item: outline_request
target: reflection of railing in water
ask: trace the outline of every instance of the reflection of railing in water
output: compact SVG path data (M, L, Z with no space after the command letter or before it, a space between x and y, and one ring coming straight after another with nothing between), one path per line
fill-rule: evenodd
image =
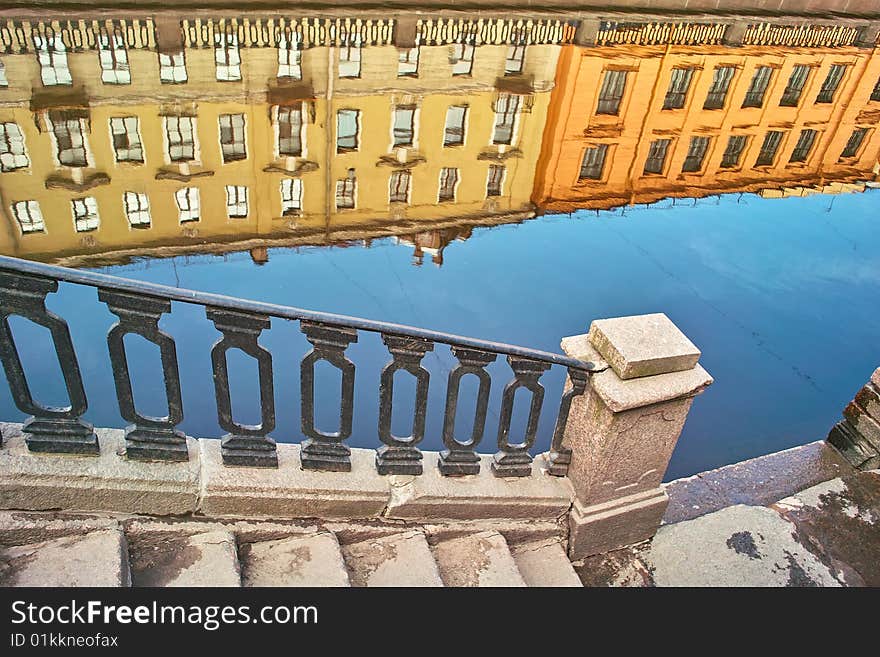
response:
M667 44L682 45L705 45L722 44L727 26L723 24L699 23L647 23L607 22L603 21L600 26L597 38L597 45L627 44L632 45L663 45Z
M277 466L276 442L269 436L275 425L272 354L257 342L262 331L270 327L270 318L297 322L313 347L301 362L302 466L309 469L347 471L351 469L350 449L345 443L352 431L355 364L346 357L346 350L363 331L380 334L392 357L380 376L378 437L384 445L377 451L376 466L380 474L422 474L422 455L418 446L424 436L429 374L420 361L437 343L449 346L458 363L449 373L442 435L445 448L438 466L444 475L476 474L481 466L476 450L483 436L492 377L485 368L503 354L514 374L503 390L493 471L498 476L529 476L532 471L530 449L534 443L543 402L542 374L554 365L566 367L571 384L562 395L551 445L550 473L564 476L570 461L570 451L561 444L572 398L585 392L591 373L599 369L591 363L551 353L404 326L210 294L0 257L0 356L17 408L32 416L23 427L32 451L96 454L99 447L91 426L80 418L88 408L83 383L67 322L45 308L46 298L62 281L97 288L99 297L119 319L107 336L120 413L130 425L126 433L127 454L132 459L187 460L186 437L176 427L183 419L181 386L174 339L158 327L163 314L172 312L172 301L202 306L222 336L211 351L219 424L228 433L222 440L223 459L228 465ZM9 324L9 316L22 316L50 331L70 401L68 408L47 408L32 398ZM124 341L126 334L139 335L159 348L169 415L149 418L136 411ZM260 425L243 425L234 421L226 352L237 347L258 363L261 416ZM320 432L315 423L315 364L322 359L341 371L342 385L339 432ZM411 437L397 437L391 431L394 374L402 369L417 380ZM480 380L471 435L465 443L455 439L455 423L461 378L473 374ZM509 440L515 393L521 387L532 393L524 441L513 445Z
M858 38L859 30L853 26L835 25L815 25L811 24L793 25L782 25L767 23L749 25L743 38L743 45L776 45L800 47L836 47L853 45Z

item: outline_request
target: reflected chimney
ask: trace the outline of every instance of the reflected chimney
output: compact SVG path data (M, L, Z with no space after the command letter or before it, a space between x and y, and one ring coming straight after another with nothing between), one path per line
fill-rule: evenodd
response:
M257 265L261 266L265 264L269 261L268 248L264 246L258 246L250 249L250 255L253 262Z

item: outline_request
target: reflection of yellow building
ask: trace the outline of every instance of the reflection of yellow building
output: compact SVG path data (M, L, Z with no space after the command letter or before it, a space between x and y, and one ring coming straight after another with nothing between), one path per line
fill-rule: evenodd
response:
M421 21L406 25L384 20L360 21L247 17L223 20L160 16L122 20L12 21L0 24L0 39L8 53L0 56L7 87L0 89L0 117L8 162L0 176L4 225L0 232L0 248L6 254L57 259L112 253L135 255L156 249L271 238L291 244L357 238L462 224L513 220L533 215L530 195L560 45L571 38L573 29L558 21L531 22L489 21Z
M562 211L649 202L668 196L700 196L727 191L755 191L769 187L824 185L827 180L853 180L873 177L880 147L880 131L875 129L880 113L880 57L876 51L843 44L839 47L794 47L750 45L734 48L710 43L703 45L617 45L586 48L567 46L562 50L532 199L544 211Z

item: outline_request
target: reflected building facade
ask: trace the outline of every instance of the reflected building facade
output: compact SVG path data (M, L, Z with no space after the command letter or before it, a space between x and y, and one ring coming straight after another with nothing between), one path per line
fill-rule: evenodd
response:
M51 18L25 17L0 19L0 253L79 266L111 264L137 257L248 250L257 264L267 263L270 246L367 244L373 238L392 237L413 250L413 264L442 264L446 245L469 236L473 227L520 222L543 212L603 209L673 197L696 197L734 191L758 191L767 196L854 189L846 184L876 177L880 142L880 53L859 43L857 31L845 26L783 26L669 23L642 24L545 18L339 18L254 14L218 16L197 13Z
M870 179L876 175L880 137L880 55L875 47L857 47L855 30L845 27L741 26L735 47L724 36L731 26L670 26L602 23L593 47L570 45L562 48L532 200L543 210L565 212L580 208L602 209L672 197L697 197L733 191L779 191L794 187L824 189L827 183Z
M2 76L0 92L0 193L4 217L0 249L7 254L78 264L143 255L210 250L259 249L268 244L321 244L400 234L421 234L408 241L426 245L445 240L456 227L521 220L535 215L530 199L560 47L571 41L575 28L561 20L348 19L271 16L192 17L153 15L133 18L9 19L0 24ZM430 239L425 230L443 231Z

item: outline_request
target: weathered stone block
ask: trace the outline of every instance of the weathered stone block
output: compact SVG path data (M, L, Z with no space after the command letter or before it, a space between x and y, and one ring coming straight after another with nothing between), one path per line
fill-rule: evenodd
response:
M880 423L870 417L864 409L854 402L850 402L844 409L843 414L852 426L870 445L876 449L880 449Z
M243 546L241 553L242 562L243 585L250 587L266 586L277 587L350 587L348 574L336 537L328 532L309 533L278 540L253 543Z
M505 539L501 534L493 531L484 531L438 542L434 547L434 553L443 582L447 587L524 587L525 583L518 569Z
M692 369L699 360L700 351L672 322L664 313L596 320L592 322L588 334L591 343L622 380Z
M876 421L880 423L880 390L869 383L858 392L854 400L856 404L866 411L869 416Z
M569 556L573 560L622 548L651 538L659 527L668 502L665 491L661 488L654 489L596 504L585 506L576 500L569 518Z
M375 451L353 448L351 455L352 468L350 472L334 472L302 469L300 462L300 445L278 444L278 469L271 469L225 466L222 461L219 440L199 440L203 465L203 493L200 509L206 515L232 516L245 518L257 516L306 518L311 517L334 518L359 518L380 515L391 497L389 479L378 474L374 467Z
M147 531L132 538L130 548L133 586L154 587L240 587L240 573L235 536L231 532L223 530L206 531L190 535L182 535L169 530L151 532Z
M834 425L826 440L854 467L863 470L869 470L880 467L880 452L868 443L850 424L846 419Z
M35 453L29 451L19 425L6 425L7 440L0 452L0 509L103 511L156 515L183 514L195 511L199 494L199 453L197 441L188 438L189 460L185 462L154 462L134 461L124 458L124 431L115 429L96 429L101 450L98 456L87 456Z
M565 513L570 505L573 494L567 479L547 475L541 468L543 460L537 459L532 464L532 476L500 478L491 473L492 455L480 455L481 470L479 474L454 477L443 476L438 469L439 453L426 451L423 455L424 474L420 476L395 475L389 478L391 485L391 497L385 515L390 518L463 519L508 518L556 518Z
M527 586L534 587L581 587L582 583L569 560L562 542L554 539L546 539L514 545L511 549L516 565Z
M68 536L38 543L0 549L0 586L69 587L87 586L106 587L129 586L130 581L126 543L124 535L120 529L105 529L78 536Z
M443 587L438 568L424 534L416 530L412 531L373 538L344 546L342 550L353 586L362 587Z

